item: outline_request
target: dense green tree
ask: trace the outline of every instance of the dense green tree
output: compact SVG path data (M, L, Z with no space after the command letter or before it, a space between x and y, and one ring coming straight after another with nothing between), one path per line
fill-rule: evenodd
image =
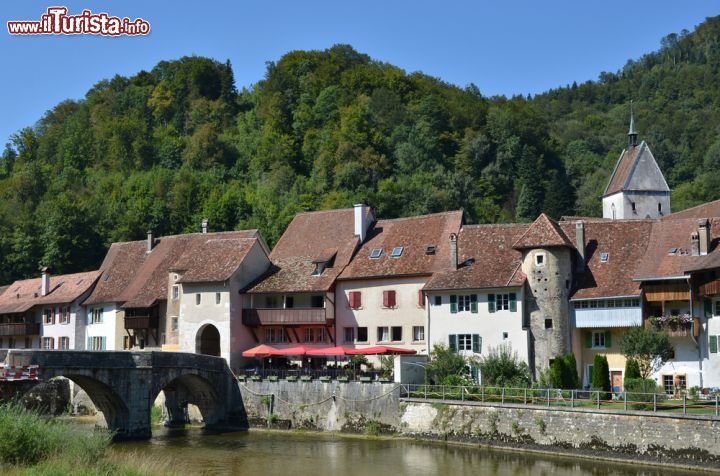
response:
M618 342L619 350L626 358L631 359L637 362L641 379L647 379L651 377L653 373L660 369L674 354L674 349L667 334L651 326L647 329L640 327L633 327L623 334Z

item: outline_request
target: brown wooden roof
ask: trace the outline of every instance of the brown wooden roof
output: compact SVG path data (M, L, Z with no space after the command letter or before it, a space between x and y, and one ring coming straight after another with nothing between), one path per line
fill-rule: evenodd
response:
M49 293L45 296L41 296L41 277L16 281L0 296L0 314L6 314L26 311L36 305L53 304L68 304L79 298L92 287L99 276L99 270L65 275L50 276Z
M450 234L459 232L463 214L461 210L420 216L377 221L368 233L366 239L351 262L337 279L351 279L415 275L427 275L450 268ZM392 249L397 247L403 247L402 255L396 258L391 256ZM373 249L381 249L382 253L378 259L369 258ZM427 254L427 246L435 246L435 254Z
M512 248L520 249L529 248L544 248L558 246L574 247L557 223L544 213L542 213L526 230L524 234L517 239Z
M457 269L435 273L424 287L424 290L469 289L498 288L512 286L521 286L525 280L525 274L521 271L522 253L513 248L513 244L527 229L531 225L523 224L495 224L493 225L465 225L461 230L458 237L458 260L461 265Z

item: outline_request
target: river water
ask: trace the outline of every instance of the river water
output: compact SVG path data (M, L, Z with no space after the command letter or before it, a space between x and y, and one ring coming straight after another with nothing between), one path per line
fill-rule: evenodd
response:
M112 451L131 461L133 453L141 453L148 458L169 461L169 469L180 474L278 476L371 476L429 475L540 476L588 475L599 476L655 476L680 473L666 469L635 465L622 465L598 461L534 455L520 452L496 451L461 445L419 442L401 439L374 439L305 432L271 432L252 430L248 432L213 435L204 434L199 429L171 430L155 428L153 438L148 441L117 443L112 446Z

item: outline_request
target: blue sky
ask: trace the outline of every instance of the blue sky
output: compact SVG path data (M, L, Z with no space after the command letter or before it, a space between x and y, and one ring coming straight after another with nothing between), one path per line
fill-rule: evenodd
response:
M95 1L41 2L34 0L2 0L2 27L0 34L0 56L3 65L0 80L0 147L16 130L31 125L58 102L68 98L80 99L95 82L115 74L130 75L153 66L159 61L193 54L232 61L237 87L249 86L264 76L265 62L279 59L286 51L301 49L322 49L345 42L379 60L392 63L408 71L421 71L462 87L474 82L485 95L538 93L554 87L596 78L601 71L617 71L627 60L657 49L661 38L669 33L692 29L706 17L718 14L718 0L652 1L607 0L602 2L521 0L471 1L380 0L196 1ZM10 37L5 25L8 20L35 20L52 5L65 5L73 15L85 8L131 19L141 17L151 22L152 32L148 37L110 38L83 36Z

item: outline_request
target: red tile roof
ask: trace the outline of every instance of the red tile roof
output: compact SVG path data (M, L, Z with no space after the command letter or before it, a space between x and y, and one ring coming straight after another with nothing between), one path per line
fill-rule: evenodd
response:
M116 302L121 301L120 295L135 277L137 272L148 255L146 251L148 242L143 241L118 242L111 245L100 268L101 276L94 290L85 302L87 304L94 304Z
M461 210L420 216L377 221L368 233L366 239L351 262L337 279L356 279L395 276L427 275L450 268L450 234L459 232L463 214ZM403 247L402 255L398 258L390 256L395 247ZM369 258L373 249L382 249L382 255L376 259ZM435 246L435 254L426 254L427 246Z
M703 218L720 217L720 200L716 200L670 214L662 218L664 220L670 220L688 218L694 218L698 219Z
M640 144L642 145L623 150L604 193L603 196L614 194L623 190L627 182L639 152L644 143Z
M512 286L521 286L525 281L525 275L520 269L522 261L522 253L512 248L514 244L530 225L524 224L494 224L492 225L465 225L461 230L458 237L458 260L461 264L473 259L472 264L461 266L456 270L452 270L435 273L424 287L423 290L468 289L497 288Z
M558 246L562 246L573 247L573 245L568 239L563 231L556 222L543 213L526 229L524 234L517 239L512 248L520 249L529 248L544 248Z
M49 293L45 296L41 296L41 277L16 281L0 296L0 314L8 314L26 311L36 305L53 304L63 304L70 303L79 298L92 287L99 276L99 270L65 275L50 276Z
M195 239L190 242L183 253L171 267L171 271L179 271L183 275L177 282L184 283L223 282L230 279L234 273L238 270L248 253L257 242L257 238L213 238L204 241Z
M304 292L320 292L330 290L333 286L336 278L350 261L357 247L358 239L354 233L354 208L299 213L291 222L270 254L273 265L267 274L246 289L247 293ZM325 268L319 276L313 276L317 262L321 262L330 261L330 266ZM372 221L372 212L366 207L366 219Z

